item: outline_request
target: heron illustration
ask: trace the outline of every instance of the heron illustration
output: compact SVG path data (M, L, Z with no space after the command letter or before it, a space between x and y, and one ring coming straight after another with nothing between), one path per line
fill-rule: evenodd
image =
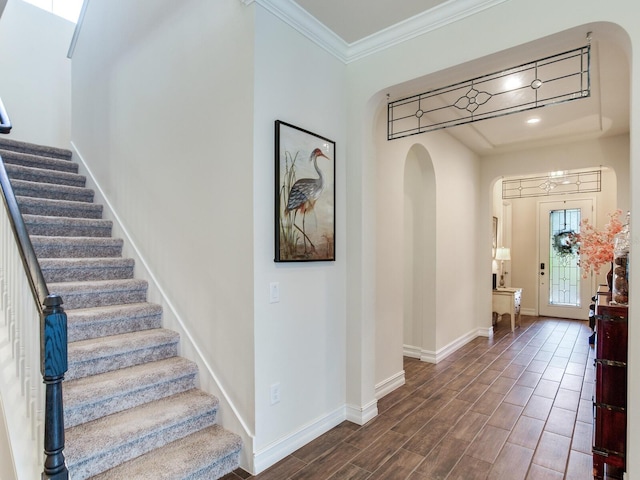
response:
M303 178L296 181L290 189L287 204L285 208L285 213L288 214L293 211L294 212L293 225L302 232L304 240L305 253L307 253L307 240L314 251L315 247L306 233L305 226L306 213L314 208L316 202L324 188L324 180L323 175L317 164L317 157L323 157L329 159L319 148L315 148L310 155L309 161L312 161L319 178ZM302 212L303 217L301 230L295 223L297 212Z

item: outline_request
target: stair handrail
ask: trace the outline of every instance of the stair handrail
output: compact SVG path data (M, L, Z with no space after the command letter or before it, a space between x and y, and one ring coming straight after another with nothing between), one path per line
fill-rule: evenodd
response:
M3 194L3 198L9 217L11 225L25 270L28 274L28 278L35 302L42 313L44 307L44 301L49 295L49 291L40 268L35 252L24 222L12 187L3 161L0 155L0 184Z
M12 127L11 122L9 118L3 103L0 98L0 134L6 134L10 133Z
M0 157L0 189L16 243L40 317L40 369L46 388L44 420L44 448L45 460L41 480L68 480L69 475L64 456L64 423L62 385L68 364L67 347L67 317L62 307L62 298L55 294L50 294L21 213L1 155ZM0 100L0 134L9 134L11 129L11 122L1 99Z

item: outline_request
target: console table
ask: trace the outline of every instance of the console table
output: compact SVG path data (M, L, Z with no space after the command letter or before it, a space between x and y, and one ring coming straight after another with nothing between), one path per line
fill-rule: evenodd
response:
M614 478L621 479L626 466L627 382L628 311L627 306L609 305L610 293L598 292L596 304L596 341L595 364L596 374L594 404L593 471L595 479Z
M492 311L498 314L499 316L507 313L510 314L511 330L515 331L516 318L519 327L521 325L520 318L520 311L522 288L498 288L493 290L492 299Z

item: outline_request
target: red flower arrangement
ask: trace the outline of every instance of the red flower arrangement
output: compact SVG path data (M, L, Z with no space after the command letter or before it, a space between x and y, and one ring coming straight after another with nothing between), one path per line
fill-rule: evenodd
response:
M579 265L583 271L583 277L586 278L592 269L595 274L600 274L600 268L605 264L611 264L614 259L614 241L615 235L621 231L623 226L619 218L622 210L617 210L609 215L610 219L602 231L597 231L594 226L590 224L588 219L582 220L580 224L580 233L574 234L571 242L578 245L580 257Z

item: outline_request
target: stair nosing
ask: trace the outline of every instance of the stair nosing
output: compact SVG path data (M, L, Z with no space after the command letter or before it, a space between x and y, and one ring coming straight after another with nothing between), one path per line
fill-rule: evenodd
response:
M64 408L74 409L87 404L97 403L112 396L114 392L124 393L131 392L161 384L173 379L197 375L198 367L194 362L183 357L176 356L165 359L144 363L85 377L70 380L64 384ZM160 373L147 381L139 382L140 377L144 377L143 372L145 367L156 369ZM126 382L116 385L111 382L114 378L124 376ZM73 395L81 387L83 392L90 390L91 396ZM95 388L98 384L102 385L109 384L109 388ZM180 367L179 371L172 370L167 366ZM100 390L99 397L96 390ZM137 379L137 383L132 383Z
M133 443L136 439L177 427L194 418L198 418L204 415L211 415L215 418L219 402L217 398L198 389L192 389L174 395L151 402L82 424L72 427L65 432L66 440L65 456L70 467L91 458L100 457L114 450L125 447ZM167 418L162 418L158 415L143 415L144 410L159 410L167 414ZM186 407L193 407L193 411L185 411L185 398L192 400L193 404ZM177 414L171 407L179 403L184 409ZM145 425L136 425L141 418L150 421ZM124 429L127 434L127 440L121 440Z

